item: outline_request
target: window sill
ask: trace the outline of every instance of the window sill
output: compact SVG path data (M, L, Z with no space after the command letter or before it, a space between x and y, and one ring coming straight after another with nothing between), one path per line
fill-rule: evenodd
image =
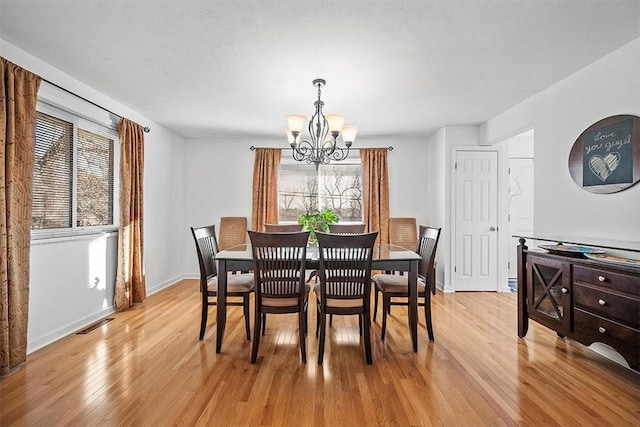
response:
M56 231L57 232L35 231L31 231L31 245L52 244L70 241L91 240L102 237L118 236L118 228L107 228L109 229L91 230L77 230L64 232Z

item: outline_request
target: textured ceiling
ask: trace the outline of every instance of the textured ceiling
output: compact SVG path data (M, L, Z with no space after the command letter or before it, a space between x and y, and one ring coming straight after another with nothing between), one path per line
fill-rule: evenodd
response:
M492 0L402 1L398 0L334 1L278 0L196 1L190 0L90 1L0 0L0 37L185 137L281 136L284 140L285 115L294 112L311 116L316 95L312 80L318 77L328 80L323 92L325 111L346 113L348 124L360 126L360 137L427 136L443 125L480 123L500 113L634 39L640 37L640 0Z

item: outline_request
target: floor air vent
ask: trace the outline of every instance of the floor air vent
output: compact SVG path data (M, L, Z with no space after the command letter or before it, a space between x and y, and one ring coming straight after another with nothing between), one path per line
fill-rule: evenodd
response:
M76 334L86 334L96 329L114 319L115 318L105 318L91 325L90 325L84 329L77 332Z

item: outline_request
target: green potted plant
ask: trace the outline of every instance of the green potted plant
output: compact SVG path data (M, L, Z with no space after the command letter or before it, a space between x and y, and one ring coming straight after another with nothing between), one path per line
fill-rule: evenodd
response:
M325 232L329 232L329 224L336 224L339 220L338 216L332 211L329 209L322 211L316 210L309 214L300 213L298 216L298 223L301 224L304 231L310 231L309 241L315 244L316 240L315 232L316 230Z

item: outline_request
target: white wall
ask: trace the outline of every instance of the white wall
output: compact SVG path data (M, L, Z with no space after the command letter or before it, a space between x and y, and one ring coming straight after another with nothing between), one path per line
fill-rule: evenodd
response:
M155 124L145 138L144 224L145 236L144 257L147 294L151 294L183 278L182 251L182 233L178 225L184 223L185 204L184 191L185 185L184 156L185 146L183 138Z
M33 351L103 317L113 311L113 304L117 250L117 233L33 242L31 252L31 269L28 335L28 353ZM175 224L183 223L183 192L184 184L183 160L184 140L177 135L24 51L0 39L0 56L106 108L151 128L151 132L145 135L145 192L144 197L145 219L145 257L147 293L150 294L182 278L182 238ZM109 114L70 95L56 94L44 83L40 89L68 107L102 122L108 122L116 119Z
M441 128L427 139L425 146L426 151L425 158L425 169L427 173L425 193L425 197L428 202L426 209L427 221L423 224L441 228L441 234L436 253L436 287L443 290L445 282L445 268L449 263L449 245L448 230L446 226L446 220L447 180L446 176L448 171L447 162L446 128Z
M389 203L390 217L415 217L418 225L428 225L432 223L428 211L431 203L428 184L431 173L428 166L427 149L424 139L417 139L393 140L387 141L371 141L363 140L357 142L360 146L365 147L386 146L391 145L395 149L388 153L389 177Z
M184 270L187 277L197 277L199 273L193 239L188 227L212 224L218 225L221 216L245 216L251 224L252 194L252 183L254 152L249 149L251 145L263 147L274 147L287 148L287 142L284 138L276 140L254 139L195 139L187 140L184 160L185 170L185 222L182 228ZM390 215L398 217L416 217L419 224L428 223L427 207L431 204L426 191L429 171L425 168L426 148L424 140L414 139L390 139L381 140L356 139L356 147L385 147L391 145L395 149L388 154L389 165ZM282 156L291 156L291 151L283 150Z
M242 216L247 217L250 228L252 199L252 181L254 152L249 149L250 145L269 146L267 142L258 145L255 140L235 139L214 140L186 139L184 162L184 204L185 208L184 223L180 230L183 244L182 258L184 271L187 277L199 277L199 273L194 241L189 228L213 224L219 227L220 217L227 216Z
M603 195L587 192L576 185L569 174L568 165L569 152L576 139L588 126L605 117L620 114L640 115L640 38L628 44L507 111L490 120L481 126L481 139L483 143L495 143L506 139L525 129L535 129L535 166L534 177L535 196L534 228L537 235L558 235L640 242L640 223L637 218L640 207L640 184L621 192Z

